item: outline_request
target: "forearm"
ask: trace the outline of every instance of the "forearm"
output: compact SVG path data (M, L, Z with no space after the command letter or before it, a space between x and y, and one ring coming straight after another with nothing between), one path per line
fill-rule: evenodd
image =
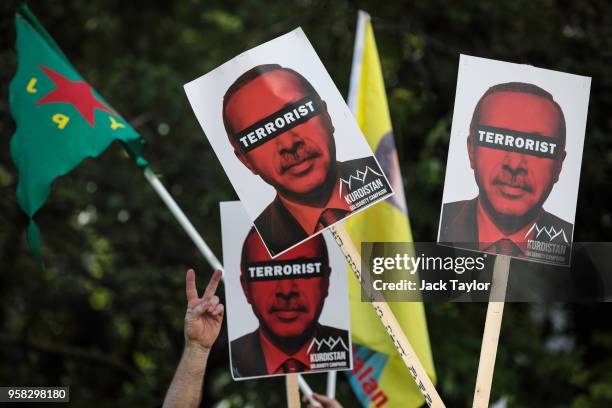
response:
M205 370L210 349L205 349L200 346L187 344L184 350L179 364L165 398L163 408L186 407L196 407L200 404Z

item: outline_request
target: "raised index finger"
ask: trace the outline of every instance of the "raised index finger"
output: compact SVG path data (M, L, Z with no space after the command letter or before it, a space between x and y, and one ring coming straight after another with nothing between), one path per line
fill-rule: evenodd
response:
M222 271L218 270L216 271L215 271L210 280L207 286L203 296L204 299L208 299L210 298L214 295L220 280L221 280L222 275Z
M193 269L189 269L186 274L186 293L188 304L190 304L198 299L198 295L196 286L195 277L195 273Z

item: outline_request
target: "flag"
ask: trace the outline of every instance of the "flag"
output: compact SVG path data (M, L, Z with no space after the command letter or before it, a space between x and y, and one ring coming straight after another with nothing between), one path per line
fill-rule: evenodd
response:
M58 46L26 6L22 5L18 8L15 19L17 37L15 46L18 58L17 71L9 86L9 101L11 113L16 123L16 129L10 144L11 155L19 173L17 189L17 202L30 219L28 230L28 241L34 253L40 258L40 232L33 218L37 211L43 206L49 195L52 182L58 177L68 173L86 157L97 157L116 139L122 141L140 166L146 166L146 162L140 156L142 141L134 129L93 89L84 80L70 63Z
M350 218L346 223L348 231L356 246L360 247L362 241L392 242L397 241L412 241L412 237L390 117L380 62L369 15L359 10L348 103L376 157L391 183L395 192L394 196ZM414 383L409 372L371 306L361 300L360 284L349 270L349 294L351 313L351 326L354 349L354 370L346 372L353 390L364 406L391 408L396 407L409 408L422 406L424 398ZM415 302L394 302L390 306L431 379L435 384L435 375L423 304Z

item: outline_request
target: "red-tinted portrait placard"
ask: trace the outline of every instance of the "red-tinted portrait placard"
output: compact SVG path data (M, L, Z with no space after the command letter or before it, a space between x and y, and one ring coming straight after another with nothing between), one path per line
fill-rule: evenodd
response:
M301 372L338 370L349 368L351 363L350 338L348 327L348 301L343 258L335 244L330 249L322 235L317 235L272 260L257 231L251 225L240 203L223 203L222 214L224 250L232 373L236 379ZM234 237L241 237L238 244Z
M473 57L461 56L451 140L439 230L438 241L459 247L509 255L515 257L560 264L569 263L589 91L590 79L568 74Z

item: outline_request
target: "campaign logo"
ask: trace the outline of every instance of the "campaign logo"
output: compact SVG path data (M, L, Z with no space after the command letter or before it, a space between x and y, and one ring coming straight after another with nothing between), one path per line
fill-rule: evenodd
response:
M344 342L341 336L339 336L335 339L331 336L327 337L329 338L324 338L320 340L315 337L312 341L307 351L309 354L314 345L316 345L316 351L319 352L322 346L326 345L328 351L332 351L336 349L336 346L340 346L345 350L349 350L347 346Z
M346 202L352 211L362 207L382 196L389 194L391 191L381 170L376 171L367 164L363 169L357 170L346 179L341 177L339 185L339 194Z
M382 177L382 174L370 168L370 166L366 166L364 170L357 170L354 176L351 174L347 180L340 178L339 194L342 195L343 185L347 185L349 191L352 191L352 182L360 182L360 185L363 185L369 172L373 173L379 177Z
M530 258L543 260L549 262L563 264L567 265L569 261L571 247L565 231L562 227L556 228L552 225L548 226L542 226L534 223L524 236L528 238L531 234L535 234L533 239L527 239L527 254Z
M335 338L332 336L329 337L320 339L314 338L313 339L307 350L310 358L311 369L319 369L340 368L349 366L348 355L349 357L349 349L341 335Z
M541 227L535 222L530 229L529 229L525 235L526 239L535 229L536 233L534 239L537 240L542 236L543 238L547 238L550 243L558 237L562 238L565 243L569 244L567 237L563 228L556 230L554 226L547 227L543 226Z

